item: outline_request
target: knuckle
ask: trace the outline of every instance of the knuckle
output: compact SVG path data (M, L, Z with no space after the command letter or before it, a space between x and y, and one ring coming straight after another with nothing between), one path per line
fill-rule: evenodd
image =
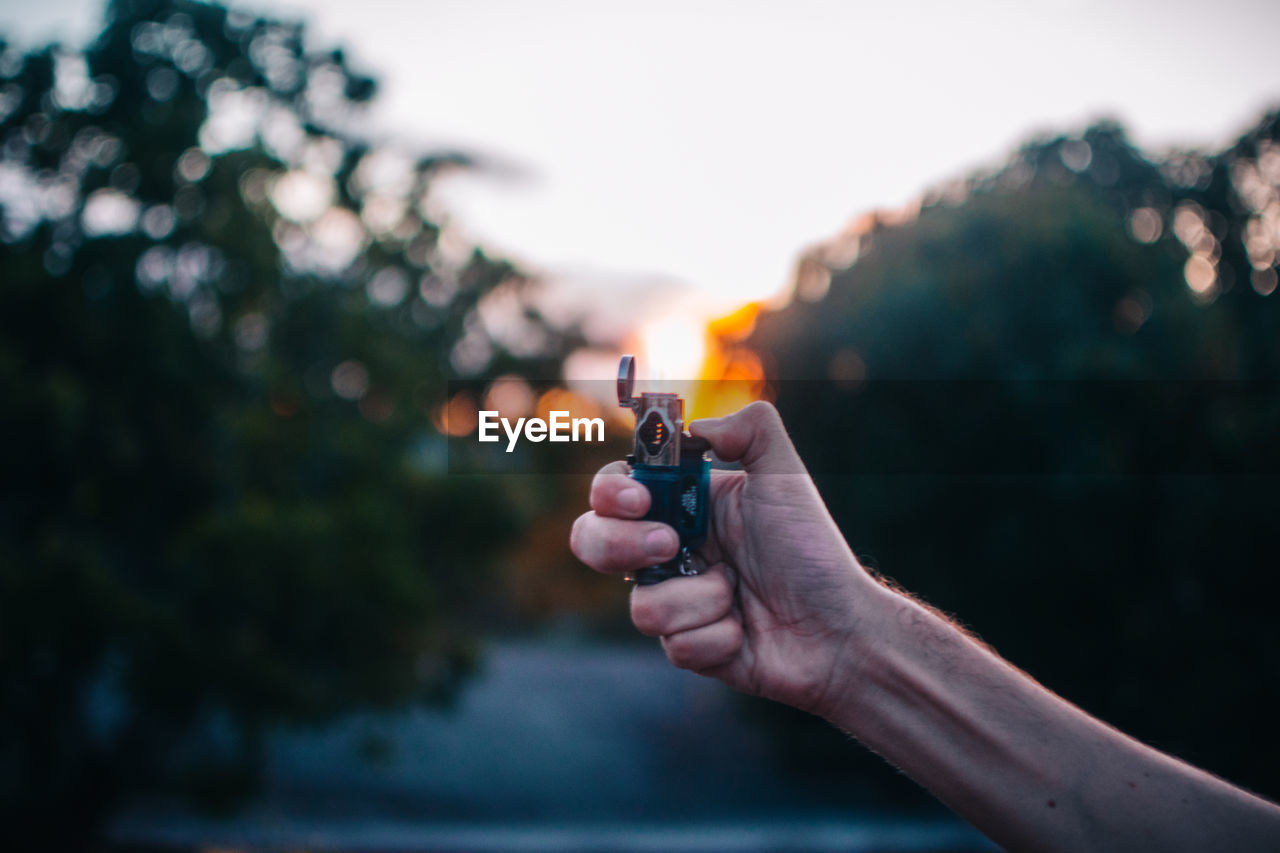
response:
M680 633L663 638L664 649L670 662L678 668L691 669L696 663L696 644Z
M731 602L733 597L734 591L733 586L726 574L722 571L710 571L701 576L707 578L707 583L711 585L710 594L718 600L722 600Z
M584 543L582 538L586 535L583 530L588 523L588 519L591 513L585 513L576 519L571 527L569 541L571 552L579 559L586 563L586 557L583 549Z
M596 477L591 488L589 502L593 510L600 514L616 517L631 517L634 513L628 512L626 507L620 505L619 496L633 482L625 474L617 471L607 472L601 471Z
M776 408L772 403L762 400L757 400L747 405L743 410L744 415L752 422L761 426L769 426L781 424L781 417Z
M741 651L745 637L742 625L736 621L730 621L727 638L725 659L729 659L735 656Z
M617 555L625 549L626 543L622 541L618 531L608 524L606 519L592 511L582 515L575 521L570 533L570 547L575 556L588 566L599 571L609 571L617 561Z
M662 619L660 610L651 599L643 594L644 590L638 586L633 593L630 605L631 618L634 625L641 633L651 636L659 636Z
M597 472L592 480L591 491L593 496L603 491L619 474L606 468Z
M624 463L615 462L600 468L593 477L590 489L590 493L593 498L600 492L608 489L611 485L616 487L617 479L626 475L626 468Z
M616 460L599 469L596 475L596 479L602 481L608 481L614 478L626 476L629 471L629 467L626 462L620 460Z
M722 629L716 632L714 642L707 642L702 658L699 663L699 671L728 663L736 657L741 650L743 636L741 626L735 622L725 622Z
M583 521L584 515L580 515L574 521L571 526L569 534L569 543L571 551L580 558L581 554L579 548L580 544L581 528Z
M599 476L594 480L590 490L588 503L591 509L597 512L601 512L604 506L605 500L604 487Z
M733 609L734 591L727 579L720 577L715 583L714 588L708 597L710 604L709 610L714 618L718 620L726 615Z
M624 523L612 523L607 528L601 542L605 557L611 564L621 565L630 562L637 549L634 541L635 533Z

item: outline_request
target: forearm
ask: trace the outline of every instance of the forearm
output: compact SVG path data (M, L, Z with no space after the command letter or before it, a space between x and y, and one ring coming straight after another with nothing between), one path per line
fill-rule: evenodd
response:
M1047 690L931 610L888 589L877 588L871 616L851 646L843 682L849 686L825 710L825 716L907 773L966 819L1010 850L1273 850L1280 847L1280 809L1121 734Z

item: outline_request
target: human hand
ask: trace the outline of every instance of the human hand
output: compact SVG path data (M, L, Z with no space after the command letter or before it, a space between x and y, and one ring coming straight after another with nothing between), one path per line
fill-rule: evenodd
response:
M1128 737L1050 692L933 610L874 581L858 564L829 515L772 406L757 402L726 418L693 422L691 432L708 440L720 459L742 461L741 472L713 471L708 540L698 553L708 566L705 573L632 588L631 619L643 633L658 636L671 662L731 685L823 716L889 760L1008 850L1275 850L1280 831L1280 808ZM649 505L648 490L628 477L620 461L600 470L591 488L591 511L576 520L570 540L575 555L599 571L619 574L665 561L677 553L676 532L662 524L641 520Z
M884 591L857 562L829 514L772 405L758 401L727 417L692 422L690 432L706 439L721 460L742 462L743 471L712 471L708 541L697 552L707 567L701 574L632 589L631 620L642 633L659 638L672 664L720 679L734 688L825 715L838 699L845 676L840 667L868 602ZM679 543L673 529L661 523L641 520L650 505L648 489L628 477L626 463L614 462L601 470L591 485L591 510L574 522L570 547L583 562L600 572L619 574L665 561L675 555Z

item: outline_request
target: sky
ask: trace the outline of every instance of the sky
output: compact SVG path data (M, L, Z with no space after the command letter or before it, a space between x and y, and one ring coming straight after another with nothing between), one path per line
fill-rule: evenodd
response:
M1078 132L1099 117L1117 118L1143 146L1217 146L1244 130L1267 108L1280 106L1280 63L1275 60L1274 35L1280 31L1280 4L1271 0L1225 0L1212 4L1182 0L975 0L910 0L877 4L820 0L649 0L643 3L584 0L264 0L239 7L309 19L317 46L344 45L358 67L379 75L384 85L370 125L374 134L422 147L457 146L481 155L491 168L441 181L437 198L464 234L548 277L561 308L591 310L601 334L659 317L703 318L784 291L797 253L868 209L901 206L931 187L1001 158L1035 134ZM0 29L28 43L55 36L74 42L93 32L101 16L99 0L0 0Z

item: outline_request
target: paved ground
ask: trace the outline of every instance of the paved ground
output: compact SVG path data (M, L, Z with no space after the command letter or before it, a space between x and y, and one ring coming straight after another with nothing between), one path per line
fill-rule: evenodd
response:
M806 781L778 764L766 730L743 720L734 695L718 684L669 667L656 645L607 647L548 641L499 643L487 650L483 672L469 685L454 708L352 718L320 731L281 733L272 740L264 792L248 812L231 821L211 822L156 808L135 810L116 824L116 837L184 846L277 847L378 850L563 851L963 850L988 849L974 833L954 821L887 818L856 807L815 806Z

